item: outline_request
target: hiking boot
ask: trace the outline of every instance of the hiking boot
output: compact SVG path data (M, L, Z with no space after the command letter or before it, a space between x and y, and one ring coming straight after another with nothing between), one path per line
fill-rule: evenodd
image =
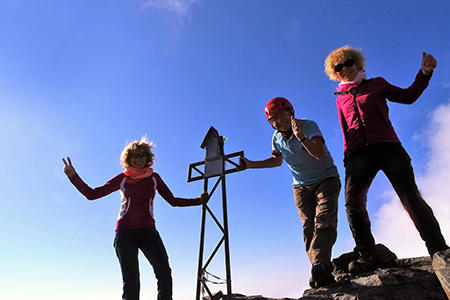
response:
M335 282L333 275L331 273L325 265L324 263L318 262L319 263L314 263L311 270L311 275L312 275L309 281L309 284L311 288L317 288L322 287Z
M349 263L348 268L351 275L354 276L358 275L362 273L372 271L378 269L378 263L375 257L372 253L361 253L357 259Z

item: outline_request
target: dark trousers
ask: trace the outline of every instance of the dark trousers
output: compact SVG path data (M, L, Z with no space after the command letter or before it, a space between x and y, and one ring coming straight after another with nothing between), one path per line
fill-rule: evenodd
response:
M368 189L379 170L383 171L391 183L403 206L413 221L431 256L437 252L448 248L441 233L440 227L431 209L421 196L416 184L410 157L400 143L378 143L363 147L357 150L344 160L346 172L345 192L346 210L349 223L356 245L355 250L359 252L371 252L375 243L370 227L370 221L366 206Z
M172 280L171 269L169 265L168 256L159 233L156 229L146 228L145 229L125 230L117 230L114 245L121 267L123 282L123 291L122 300L138 300L139 296L140 286L138 258L138 250L141 250L152 266L157 280L158 300L172 300Z

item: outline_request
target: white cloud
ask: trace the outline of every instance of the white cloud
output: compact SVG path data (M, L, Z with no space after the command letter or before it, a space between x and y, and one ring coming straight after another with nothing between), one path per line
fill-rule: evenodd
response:
M168 12L177 16L181 19L189 18L192 7L196 4L200 4L200 0L145 0L142 6L143 9L153 7L159 10L163 11Z
M438 106L431 116L430 125L425 135L430 148L426 169L423 176L416 175L417 184L424 198L432 208L434 213L440 224L442 232L448 243L450 242L450 195L448 185L450 181L450 143L448 139L450 135L450 104ZM377 242L384 244L401 258L428 255L425 244L421 239L411 220L393 191L389 191L383 195L390 200L384 205L380 209L377 213L373 223L373 231Z
M168 15L167 20L170 31L166 41L170 49L175 47L186 22L187 21L191 21L191 16L194 5L201 5L201 0L142 0L143 4L142 9L152 8L157 10L163 13Z

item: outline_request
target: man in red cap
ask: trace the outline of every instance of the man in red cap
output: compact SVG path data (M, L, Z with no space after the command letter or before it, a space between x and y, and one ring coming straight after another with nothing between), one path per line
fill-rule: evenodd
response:
M294 118L294 110L292 104L286 99L282 97L277 97L270 100L265 107L265 113L269 122L275 130L272 140L272 156L264 160L252 161L244 157L241 158L246 168L268 168L281 166L284 159L288 165L293 175L294 198L303 226L303 235L307 254L312 264L310 286L314 288L320 287L334 282L334 278L331 273L331 251L337 237L337 215L338 201L341 185L337 169L326 146L321 132L318 126L314 121Z

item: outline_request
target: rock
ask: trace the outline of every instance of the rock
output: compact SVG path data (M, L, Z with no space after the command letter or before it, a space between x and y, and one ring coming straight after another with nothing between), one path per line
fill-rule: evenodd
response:
M338 257L332 260L333 271L336 281L340 281L345 280L351 277L348 267L350 262L357 259L357 252L351 252L349 253L345 253ZM374 255L380 267L382 268L397 267L397 256L392 252L385 246L381 244L375 245Z
M419 260L425 260L429 264L420 263L418 268L413 266L408 266L405 261L399 260L399 267L393 268L379 269L375 271L366 273L356 277L352 278L315 290L310 289L305 291L303 295L300 299L304 300L321 299L328 299L345 300L349 299L368 300L388 299L403 300L419 299L422 300L430 299L437 300L447 300L445 293L436 277L433 273L431 266L431 260L426 257Z
M394 253L380 243L376 248L376 257L382 267L374 271L363 273L353 277L348 273L348 263L357 256L352 252L344 254L333 260L334 274L338 282L316 289L306 289L301 298L281 298L277 299L269 298L260 295L254 296L247 296L240 294L234 294L227 298L221 299L234 300L393 300L450 300L449 292L450 274L450 250L440 252L435 254L432 262L430 257L424 257L401 259L397 259Z
M220 298L220 300L244 300L296 300L298 299L282 298L276 299L272 298L268 298L261 295L245 296L247 295L239 294L232 294L231 297L225 298ZM208 296L202 299L207 300L213 300L215 295L217 295L216 293L214 296L213 294L213 299L209 299L211 298ZM219 291L218 295L220 293Z
M432 265L435 271L435 273L441 284L448 298L450 299L450 249L446 249L448 250L440 252L434 254L433 258Z
M398 260L395 255L386 247L380 244L376 246L375 255L381 267L375 271L367 272L355 277L351 277L345 265L357 256L351 253L344 254L333 261L334 273L338 282L334 284L315 290L311 289L305 291L303 295L300 299L305 300L331 299L340 300L348 300L352 299L365 300L379 300L384 299L407 300L416 299L425 300L429 299L438 300L448 300L444 291L436 277L429 257L425 257L402 259Z

